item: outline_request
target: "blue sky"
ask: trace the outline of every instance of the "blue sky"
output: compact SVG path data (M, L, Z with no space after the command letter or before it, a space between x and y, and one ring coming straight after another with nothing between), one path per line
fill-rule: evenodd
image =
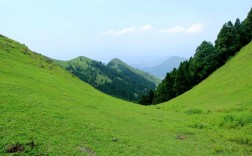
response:
M188 57L193 55L198 45L204 40L214 42L219 31L222 25L229 20L234 21L238 17L243 21L252 6L252 0L213 0L209 1L195 0L185 1L187 0L154 0L120 0L62 0L58 1L54 0L0 0L0 33L27 45L32 50L53 58L67 60L81 55L106 62L115 57L122 59L130 64L134 64L138 62L153 62L173 56L183 56Z

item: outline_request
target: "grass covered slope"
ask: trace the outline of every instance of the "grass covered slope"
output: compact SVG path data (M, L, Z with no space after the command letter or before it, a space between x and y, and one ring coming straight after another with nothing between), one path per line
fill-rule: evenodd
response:
M252 85L251 79L245 80L251 69L251 44L243 50L223 68L219 70L192 91L198 94L199 103L189 97L194 98L191 91L170 102L162 105L146 107L126 102L106 95L96 90L45 58L28 50L25 46L7 38L0 36L0 115L0 155L6 155L9 148L18 142L24 148L16 155L123 155L213 155L217 154L230 155L251 155L252 151L251 144L251 125L249 116L251 112L251 98L244 93L251 91L251 88L243 88L242 85L237 86L237 90L241 87L243 95L234 100L232 92L226 92L226 103L223 105L224 97L216 95L215 100L210 100L212 96L208 90L206 81L217 81L218 73L223 73L222 79L228 79L226 72L221 70L228 68L230 72L247 73L247 75L240 76L241 81L246 81L248 86ZM228 87L224 85L210 86L214 90L226 91ZM231 69L233 63L240 64L247 63L249 67ZM246 109L233 109L240 104ZM219 107L228 110L217 109ZM239 127L235 127L237 121Z
M207 140L215 142L219 145L219 142L228 141L215 147L218 153L228 154L234 152L233 154L237 151L238 145L242 146L245 149L243 155L252 155L252 80L252 41L247 46L243 47L240 52L236 54L236 56L230 59L224 66L220 68L209 77L191 90L180 96L166 103L159 106L162 110L188 114L187 121L187 125L197 129L202 129L201 131L205 133L207 131L212 131Z
M61 155L75 155L95 153L102 155L111 154L128 153L133 153L137 151L144 140L134 141L130 137L137 137L146 125L140 128L136 125L141 125L148 120L141 120L141 118L149 118L141 112L140 106L122 101L103 94L70 74L58 66L53 64L42 56L34 53L29 50L24 46L8 38L0 37L0 62L1 66L0 71L0 112L1 116L0 121L0 155L4 155L8 146L17 142L23 145L34 141L35 147L31 150L27 145L23 153L33 155L38 154ZM139 121L134 119L139 117ZM133 131L136 135L132 136Z
M223 110L229 111L233 109L243 108L247 110L248 107L252 107L252 46L252 42L240 50L242 51L237 53L235 57L231 58L224 66L220 68L212 75L197 86L183 95L168 102L169 105L163 105L165 107L171 107L170 105L179 104L179 107L183 108L184 107L196 107L201 108L205 110L218 111L225 111Z

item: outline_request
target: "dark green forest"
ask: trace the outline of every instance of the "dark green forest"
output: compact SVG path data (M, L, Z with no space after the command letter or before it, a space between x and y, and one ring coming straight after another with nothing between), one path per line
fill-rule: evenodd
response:
M205 79L217 69L226 63L229 58L235 55L242 47L246 45L251 41L252 37L252 9L251 9L246 19L242 23L238 17L234 23L229 21L223 25L220 31L214 44L208 41L204 41L197 47L196 52L193 57L181 63L178 69L173 69L173 71L169 72L155 91L151 90L148 94L144 95L139 99L139 103L145 105L156 104L160 103L165 102L186 92Z
M151 90L155 89L157 87L155 83L151 82L142 76L133 72L129 69L124 64L120 64L115 68L112 61L106 65L99 61L92 60L87 62L87 67L80 66L81 62L86 61L79 57L79 60L74 63L68 63L66 67L63 67L74 75L78 77L82 80L90 84L97 89L105 93L125 100L138 102L137 101L142 95L146 94Z

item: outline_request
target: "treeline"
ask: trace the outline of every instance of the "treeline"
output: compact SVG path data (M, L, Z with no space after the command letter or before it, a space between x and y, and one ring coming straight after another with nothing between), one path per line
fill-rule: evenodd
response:
M224 24L219 33L216 40L214 45L210 42L204 41L197 47L196 52L193 57L188 60L181 63L178 69L173 69L173 71L168 73L165 78L155 91L150 91L148 95L144 95L139 99L139 103L145 105L156 104L168 101L169 100L186 92L206 78L217 69L226 63L226 61L242 48L250 42L252 38L252 8L246 18L242 23L238 17L234 24L230 21Z

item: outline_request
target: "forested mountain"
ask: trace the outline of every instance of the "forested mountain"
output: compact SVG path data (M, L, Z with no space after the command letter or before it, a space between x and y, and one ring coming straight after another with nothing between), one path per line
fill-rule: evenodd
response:
M171 72L174 68L178 68L181 62L185 61L187 59L183 57L174 56L172 57L171 57L166 60L162 63L158 65L152 67L140 68L140 69L156 76L162 79L165 77L167 72Z
M124 69L122 68L126 68L132 72L143 77L148 80L155 83L158 86L161 82L161 80L155 76L150 74L147 72L140 70L136 68L134 68L117 58L113 59L106 65L109 67L115 68L116 69L120 71Z
M53 60L53 61L81 79L82 80L90 84L101 91L113 96L123 99L131 101L136 101L143 95L156 88L161 81L161 80L147 73L131 67L122 61L118 59L113 59L106 65L103 63L98 61L92 60L86 57L81 56L71 60L67 61Z
M252 8L245 19L242 23L238 17L234 24L230 21L224 24L219 33L215 42L215 45L210 42L204 41L197 47L196 52L193 57L181 63L179 67L170 72L168 72L165 78L162 82L158 87L156 91L150 91L148 95L143 95L138 103L145 104L156 104L164 102L182 94L190 89L202 81L220 67L225 64L227 60L238 52L242 47L246 45L251 41L252 37Z

